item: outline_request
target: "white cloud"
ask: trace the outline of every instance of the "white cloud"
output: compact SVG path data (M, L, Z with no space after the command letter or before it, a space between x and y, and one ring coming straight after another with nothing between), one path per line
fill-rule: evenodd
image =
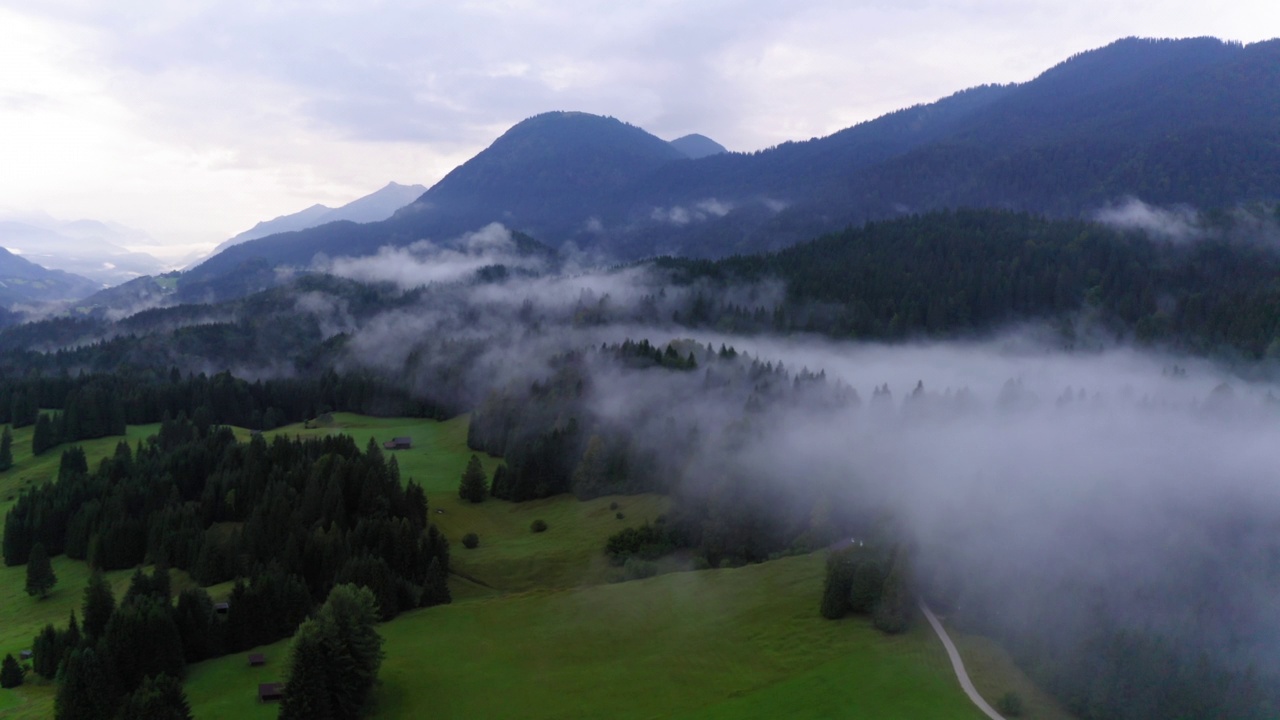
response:
M1175 241L1188 241L1203 237L1205 231L1200 225L1197 213L1193 210L1185 207L1163 208L1149 205L1135 198L1128 198L1122 203L1104 208L1095 213L1095 217L1098 221L1121 228L1142 230L1154 236Z

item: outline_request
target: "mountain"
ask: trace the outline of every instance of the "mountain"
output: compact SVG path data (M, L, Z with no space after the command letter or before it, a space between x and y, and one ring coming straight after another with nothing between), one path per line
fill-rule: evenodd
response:
M558 247L570 242L621 259L667 254L713 257L778 249L851 224L950 207L989 207L1023 210L1058 217L1081 217L1132 195L1154 204L1218 208L1280 196L1280 39L1245 46L1212 39L1148 40L1130 38L1073 57L1023 84L977 86L930 104L904 109L819 139L787 143L756 153L724 153L691 159L673 145L618 120L579 113L549 113L521 122L387 221L369 224L331 224L304 231L266 237L224 251L188 274L203 281L248 267L307 266L317 253L359 255L425 238L444 240L496 221Z
M379 190L337 208L331 208L322 204L316 204L296 213L257 223L254 227L225 241L215 248L212 254L216 254L229 247L246 241L279 233L306 229L330 222L344 220L359 223L374 222L388 218L398 209L413 202L427 190L423 185L403 185L392 182Z
M683 136L671 141L670 144L690 159L697 159L728 152L725 147L707 137L696 133Z
M90 220L63 222L44 216L30 216L19 219L0 220L0 246L14 251L31 261L48 268L61 270L91 279L103 286L117 285L141 276L161 273L168 269L165 263L148 254L129 250L124 244L156 244L143 232L119 225Z
M47 269L0 247L0 307L11 307L16 304L39 303L73 300L85 297L100 289L101 285L91 280L64 271Z
M568 221L576 231L590 225L589 210L612 203L630 187L669 162L691 162L667 142L619 120L574 112L551 112L522 121L498 138L490 147L454 170L410 205L400 209L389 219L376 223L333 222L306 230L272 235L230 247L186 273L182 285L201 284L216 276L231 274L264 278L277 265L308 266L318 253L333 256L371 254L384 244L405 245L426 238L444 241L498 220L538 238L562 235Z

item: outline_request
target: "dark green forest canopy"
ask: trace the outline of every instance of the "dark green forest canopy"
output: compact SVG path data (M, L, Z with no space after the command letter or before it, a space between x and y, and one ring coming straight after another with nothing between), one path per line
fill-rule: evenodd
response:
M655 262L684 284L709 278L723 286L775 277L786 282L786 302L769 313L762 308L724 306L710 293L683 321L741 331L815 332L845 338L888 339L924 336L943 337L983 333L1027 321L1053 321L1070 333L1071 323L1087 318L1109 330L1115 338L1167 344L1198 353L1261 358L1280 335L1280 244L1251 239L1224 218L1201 240L1180 244L1135 231L1123 232L1090 222L1050 220L1022 213L970 210L929 214L853 228L775 253L708 261L662 258Z

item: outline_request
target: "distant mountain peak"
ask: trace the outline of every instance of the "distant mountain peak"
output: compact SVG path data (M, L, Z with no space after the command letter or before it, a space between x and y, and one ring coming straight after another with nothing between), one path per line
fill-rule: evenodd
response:
M376 222L388 218L397 210L413 202L427 190L423 185L405 185L393 181L374 192L336 208L317 203L295 213L279 216L270 220L259 222L252 228L233 237L217 246L211 254L216 255L227 248L247 241L280 233L309 229L326 223L344 220L359 223Z
M726 148L708 137L697 133L692 133L670 141L671 145L691 159L698 159L704 157L726 153Z

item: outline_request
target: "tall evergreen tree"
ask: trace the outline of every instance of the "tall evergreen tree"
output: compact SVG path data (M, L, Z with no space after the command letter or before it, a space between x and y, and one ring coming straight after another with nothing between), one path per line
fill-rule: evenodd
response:
M438 557L432 557L424 579L420 603L421 607L426 607L451 603L451 594L447 582L447 573L444 569Z
M52 624L47 624L33 640L32 647L32 669L38 674L47 679L51 680L55 678L64 653L57 630Z
M57 581L50 559L42 543L38 542L33 545L29 556L26 569L26 592L31 596L38 596L42 599L46 597Z
M95 570L91 575L85 590L82 608L83 624L83 631L86 638L95 639L100 638L115 610L115 601L113 592L100 571Z
M907 584L905 565L904 550L898 549L889 572L884 581L879 601L873 612L873 624L882 631L891 634L903 633L908 626L910 594Z
M12 449L12 434L10 428L6 425L0 435L0 472L6 471L14 465Z
M114 720L120 696L116 680L109 662L99 654L95 648L87 646L73 651L68 658L62 673L55 698L55 720Z
M854 566L851 549L832 552L827 559L824 589L820 609L822 616L828 619L838 619L843 617L850 611L850 592L853 580Z
M315 617L306 621L299 627L290 651L288 675L280 717L284 720L323 718L346 720L359 717L375 681L383 657L382 640L374 628L378 618L377 600L370 590L352 585L339 585L333 589Z
M461 478L459 489L459 498L475 503L479 503L483 501L487 493L488 487L487 478L480 461L473 453Z
M36 421L32 439L32 450L34 455L39 455L52 448L58 444L56 429L49 416L42 412Z
M6 654L0 666L0 688L7 689L17 687L23 683L23 672L17 660L10 654Z
M129 720L145 718L149 720L193 720L188 700L179 681L170 675L147 676L135 691L125 697L116 716L117 720Z
M172 607L150 596L136 598L117 609L106 626L99 646L111 663L119 679L121 689L130 693L139 686L144 678L151 675L166 674L179 678L184 674L185 664L181 638L172 615Z

